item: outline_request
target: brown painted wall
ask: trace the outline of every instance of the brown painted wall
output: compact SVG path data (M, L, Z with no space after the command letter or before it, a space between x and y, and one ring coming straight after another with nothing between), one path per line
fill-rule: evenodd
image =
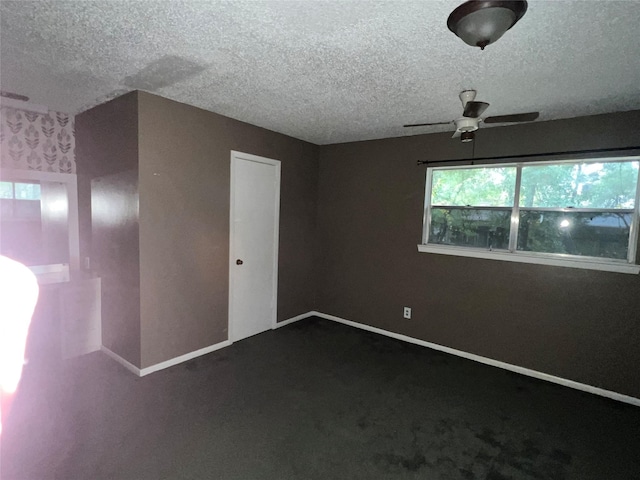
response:
M416 160L471 158L471 146L450 139L450 134L436 134L325 146L320 149L318 220L318 311L580 382L640 397L640 347L640 276L420 253L416 246L421 241L425 167L416 167ZM632 146L640 145L640 111L481 130L476 137L475 156L479 157ZM412 306L412 320L402 319L402 306Z
M315 301L314 266L318 157L317 146L187 105L139 92L140 206L142 368L227 340L230 167L230 151L235 150L276 159L282 162L279 269L278 319L283 320L314 309Z
M102 341L105 346L136 366L140 366L140 298L137 190L138 164L138 120L137 93L133 92L84 112L76 117L76 153L78 185L81 257L91 256L93 273L102 277ZM93 182L94 222L91 217L92 193Z
M91 255L91 221L90 184L92 178L138 168L137 91L125 95L81 113L76 118L75 130L76 134L76 157L78 184L80 236L80 258Z

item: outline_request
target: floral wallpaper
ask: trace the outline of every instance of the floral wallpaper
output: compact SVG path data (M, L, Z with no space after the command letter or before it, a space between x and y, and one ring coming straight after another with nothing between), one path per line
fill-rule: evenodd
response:
M76 173L75 148L75 120L73 115L57 112L51 112L43 114L6 107L0 107L0 167L62 173Z

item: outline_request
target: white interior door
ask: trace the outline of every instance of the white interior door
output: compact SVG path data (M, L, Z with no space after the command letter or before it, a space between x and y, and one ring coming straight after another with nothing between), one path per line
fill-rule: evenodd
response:
M280 162L262 157L231 151L230 244L230 267L229 338L234 342L272 328L276 322L277 280L280 186Z

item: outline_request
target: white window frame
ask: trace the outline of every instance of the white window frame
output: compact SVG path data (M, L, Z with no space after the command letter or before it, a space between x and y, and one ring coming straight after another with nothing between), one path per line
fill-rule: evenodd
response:
M636 192L635 207L632 216L629 239L628 256L626 260L611 259L596 257L578 256L566 254L520 251L517 250L517 234L518 236L520 186L523 166L587 163L601 163L627 161L640 161L640 156L621 156L617 157L593 158L529 162L491 163L475 165L428 167L426 173L425 196L423 215L423 226L422 243L417 246L419 252L534 264L586 269L633 274L640 274L640 266L636 262L640 222L640 170ZM490 168L493 167L517 167L517 172L513 207L505 207L512 209L508 250L497 250L460 246L453 246L428 243L431 220L431 195L433 172L439 170L467 169L472 168ZM587 210L592 211L597 209L566 208L542 209L542 210L576 212Z

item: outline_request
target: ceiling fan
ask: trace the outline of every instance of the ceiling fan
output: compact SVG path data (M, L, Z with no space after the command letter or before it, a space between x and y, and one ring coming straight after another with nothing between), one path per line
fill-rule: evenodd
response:
M475 136L475 132L479 127L480 122L489 123L509 123L528 122L536 120L539 116L539 112L532 112L488 117L484 119L480 117L489 106L489 103L484 102L474 101L477 93L475 90L466 90L461 92L459 96L463 107L463 113L461 117L449 122L438 122L432 123L410 124L404 125L404 127L413 127L455 124L456 130L452 138L460 137L462 142L469 142L473 140Z

